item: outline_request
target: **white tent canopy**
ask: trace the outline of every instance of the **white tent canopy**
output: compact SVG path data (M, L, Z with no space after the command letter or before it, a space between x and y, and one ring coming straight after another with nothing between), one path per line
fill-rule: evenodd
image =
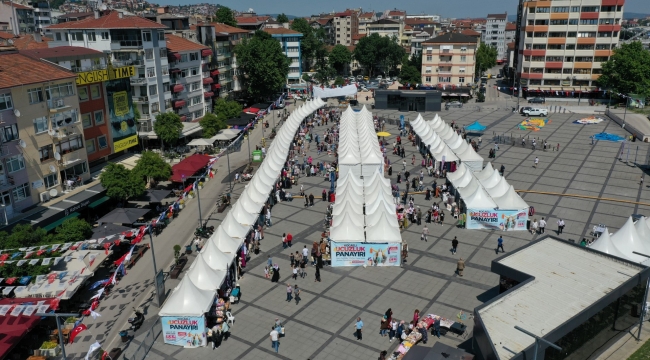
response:
M211 237L205 244L203 248L200 253L203 254L203 257L206 262L212 269L219 270L225 270L229 267L235 256L235 253L225 253L219 249L218 242L227 241L227 240L216 238L212 239Z
M506 177L501 177L501 178L498 183L494 186L486 189L488 193L493 199L497 197L503 196L505 194L509 191L511 186L508 183L505 178Z
M320 98L327 98L334 97L349 96L357 94L357 88L355 84L342 87L330 88L322 88L318 86L313 86L313 95Z
M644 254L650 254L647 244L648 239L643 239L636 231L632 217L629 217L625 224L616 232L611 237L612 242L627 258L636 262L643 262L648 258L638 255L632 253L636 252Z
M244 239L250 230L250 226L246 226L241 224L236 220L232 211L228 212L220 227L223 227L225 231L230 237L240 239Z
M395 215L393 211L392 217L391 219L391 214L382 213L375 224L369 224L366 230L366 242L401 242L401 235Z
M463 199L473 194L480 186L481 188L480 182L474 178L472 178L472 179L467 185L463 187L457 188L460 194Z
M345 205L342 210L337 216L333 216L332 227L340 226L344 223L348 221L356 226L363 228L364 224L364 220L362 214L362 212L358 211L353 207L349 205Z
M214 242L219 250L229 256L234 257L239 247L242 243L241 239L236 239L229 236L221 225L216 230L214 234L210 237L209 242Z
M258 213L253 213L247 212L244 208L241 202L237 201L234 206L230 211L233 215L237 222L243 225L251 226L255 224L255 223L258 218Z
M493 171L488 178L482 179L480 181L482 185L486 188L490 188L498 184L498 183L502 178L498 171Z
M503 210L515 210L528 209L528 205L516 192L513 186L511 184L508 190L504 195L493 199L499 208Z
M227 271L225 270L217 270L210 268L206 261L204 260L203 256L200 252L199 254L189 269L186 275L197 288L204 290L210 290L215 291L219 289L226 275Z
M214 140L210 139L204 139L200 138L198 139L194 139L189 143L186 145L191 146L213 146L214 144ZM221 140L219 139L214 139L217 140Z
M447 176L447 180L448 180L453 184L454 184L460 179L461 179L468 170L468 167L463 163L461 163L458 167L456 171L452 173L448 173Z
M479 172L475 173L476 178L480 181L489 178L494 170L492 166L491 162L488 162L486 166Z
M474 193L468 196L463 198L467 208L470 209L489 209L497 207L496 203L492 199L487 193L483 187L479 186Z
M590 246L591 249L595 250L611 255L625 259L628 257L620 251L616 247L611 240L609 232L607 227L600 237L593 242Z
M341 216L345 218L336 226L332 226L330 229L330 237L332 241L340 242L347 241L355 241L353 242L363 241L364 237L363 227L360 226L353 222L351 218L345 211Z
M161 316L201 316L211 309L215 295L215 291L205 290L200 289L188 278L183 278L178 286L174 289L165 302L158 315Z

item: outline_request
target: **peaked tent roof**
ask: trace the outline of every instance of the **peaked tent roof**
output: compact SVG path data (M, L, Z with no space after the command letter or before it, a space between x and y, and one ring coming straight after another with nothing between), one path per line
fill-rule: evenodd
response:
M236 251L237 251L242 242L238 239L233 238L228 235L223 227L219 226L216 230L214 234L210 237L210 241L214 242L219 250L226 254L230 256L232 253L232 256L236 255Z
M466 131L471 132L480 132L484 131L487 127L479 123L481 122L477 121L476 121L471 124L467 125L465 128Z
M600 237L593 242L590 246L591 249L599 251L607 254L625 259L629 258L624 254L615 246L611 240L609 232L607 227L604 232L600 236Z
M190 267L186 275L198 289L215 291L219 289L226 275L227 270L216 270L211 268L204 259L202 254L200 253Z
M243 204L238 200L230 211L238 222L243 225L254 225L258 217L258 213L252 213L248 212L244 209Z
M211 308L215 295L215 291L203 290L196 287L189 278L184 278L176 288L172 292L165 302L158 315L161 316L201 316Z
M490 188L498 184L502 177L498 171L493 171L490 175L489 177L483 179L479 179L482 185L487 188Z
M479 172L475 173L476 178L480 181L481 180L489 178L494 170L492 166L491 162L488 162L486 166Z
M365 239L363 228L352 221L351 217L346 212L341 215L345 218L336 226L332 226L330 229L330 238L334 241L340 242L343 241L356 241L354 242L364 241Z
M451 173L451 172L447 174L447 180L449 180L453 185L455 181L456 181L463 177L464 173L469 170L467 166L463 163L461 163L455 172Z
M510 184L506 181L505 177L501 177L501 178L498 183L494 186L486 189L488 193L493 199L497 197L500 197L506 194L510 189Z
M493 199L489 196L482 186L478 186L474 193L468 196L463 198L467 208L470 209L481 209L496 208L496 204Z
M388 213L382 213L381 216L376 219L378 221L374 224L369 224L366 230L366 242L402 242L401 234L399 228L396 218L393 213L392 219Z
M623 226L611 236L611 240L619 250L625 254L627 258L636 262L643 262L648 258L638 255L632 253L637 252L645 254L650 254L650 251L646 245L645 241L641 237L635 229L631 215Z
M219 270L226 270L234 258L234 254L227 254L220 250L217 244L217 240L210 238L205 244L203 248L200 252L203 256L206 262L212 269Z
M233 238L244 239L250 229L250 226L246 226L240 223L236 220L232 211L230 211L226 216L222 223L219 227L223 227L226 233Z
M503 195L497 198L493 199L496 203L500 209L507 210L513 210L528 209L528 205L516 192L513 186L511 185L507 192Z

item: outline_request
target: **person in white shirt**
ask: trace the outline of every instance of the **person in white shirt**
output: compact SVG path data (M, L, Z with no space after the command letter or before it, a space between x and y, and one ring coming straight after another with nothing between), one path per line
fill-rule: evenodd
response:
M536 219L533 219L533 222L531 224L531 229L530 227L531 234L536 234L538 229L538 223Z
M272 348L274 348L277 354L279 351L279 333L274 326L273 328L272 326L272 330L270 333L270 339L272 343Z
M240 177L240 175L238 171L235 175L235 182L238 183L239 183Z
M308 258L310 255L309 248L308 250L306 244L302 250L302 254L304 259L308 259Z
M557 221L558 229L558 234L562 234L565 224L562 218Z
M544 217L540 220L539 224L540 234L546 233L545 232L546 222Z

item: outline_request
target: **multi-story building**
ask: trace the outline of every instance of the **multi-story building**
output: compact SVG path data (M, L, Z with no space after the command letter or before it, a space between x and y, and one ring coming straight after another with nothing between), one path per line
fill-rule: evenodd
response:
M180 116L182 121L191 121L201 119L206 112L211 112L213 92L211 84L215 83L206 66L210 61L209 57L213 55L212 50L206 46L175 35L167 35L166 40L171 76L170 89L173 95L171 100L174 111Z
M144 18L145 18L163 25L166 27L165 32L167 34L173 34L192 41L196 41L196 32L190 28L190 20L189 16L184 16L175 14L171 14L167 12L160 13L160 9L164 9L161 11L168 11L170 7L159 8L159 12L155 14L145 15Z
M373 34L378 34L379 36L383 36L391 38L396 38L398 43L402 42L401 41L402 34L404 30L404 22L386 19L381 19L367 25L367 33L369 36Z
M71 13L66 13L60 16L56 17L56 23L60 23L76 21L82 20L88 18L90 18L94 16L94 12L75 12Z
M34 10L32 7L20 4L10 1L0 1L0 22L6 22L9 24L9 28L14 35L18 35L31 34L35 32L36 27L35 23Z
M475 65L475 54L478 46L477 39L458 33L447 33L426 41L422 45L422 83L429 85L458 86L463 86L473 82Z
M251 31L230 26L221 23L197 24L197 41L211 49L213 53L207 66L207 69L215 81L212 85L211 89L215 96L226 97L230 95L236 96L242 89L240 76L242 75L240 71L237 67L236 57L234 49L242 40L251 36Z
M255 13L249 12L247 13L243 13L235 18L237 22L237 27L247 30L250 32L254 32L254 31L263 29L265 24L271 17L266 15L262 16L259 16Z
M63 46L61 47L20 51L21 54L37 59L43 59L70 70L76 74L76 82L79 101L79 110L85 141L84 143L89 163L106 161L111 154L125 150L133 139L123 139L121 133L122 129L121 125L114 130L111 122L107 121L108 114L116 111L114 99L124 99L114 94L114 90L118 84L126 89L122 90L127 94L126 104L132 112L130 83L129 77L136 72L133 66L117 68L108 63L107 55L100 51L79 47ZM132 115L124 120L134 122ZM109 97L112 101L109 106Z
M300 83L302 75L302 64L301 49L300 47L303 34L294 30L282 28L267 28L263 30L271 35L275 39L279 41L282 47L284 53L291 61L287 81L288 84Z
M440 23L441 19L441 15L428 15L423 13L418 15L417 14L411 15L406 15L407 22L410 19L426 19L432 22L436 23Z
M546 96L577 97L584 92L597 93L596 85L602 71L601 64L609 59L619 40L620 22L623 16L623 2L592 0L571 0L560 3L531 1L522 2L518 14L521 28L515 46L515 56L516 81L523 89L523 95L527 96L529 89L534 89L536 96L541 90Z
M502 60L506 58L506 43L505 36L507 20L507 12L503 14L488 14L486 21L485 28L482 34L482 42L493 47L497 50L497 59Z
M409 54L412 56L422 56L422 43L432 36L428 32L424 31L415 30L410 40L410 49Z
M504 40L505 40L506 45L511 42L515 41L516 32L517 28L516 24L510 22L506 24Z
M35 30L42 34L44 33L44 29L52 23L50 4L46 1L34 1L29 4L33 7L34 14Z
M82 20L51 25L48 29L52 33L53 40L48 43L49 47L68 46L79 46L110 53L111 64L115 67L135 66L136 72L131 79L133 101L140 116L138 120L141 131L145 132L152 131L156 115L172 110L171 104L170 77L165 36L165 26L138 16L129 16L117 11L111 11L102 16L97 12L91 17ZM128 133L130 138L137 133L137 128L132 121L128 121L129 129L123 129L123 133ZM123 122L120 116L111 119L109 112L109 122L114 123ZM135 143L129 142L131 146L137 144L137 137Z
M397 21L404 21L406 18L406 11L404 11L395 9L393 10L387 10L383 12L382 19L387 19Z
M335 28L333 25L333 16L326 16L310 21L310 24L313 29L323 29L325 36L324 42L328 45L333 45L335 40Z
M20 54L16 50L0 52L0 118L2 129L0 151L0 216L4 217L2 222L14 216L21 210L62 193L65 189L67 179L79 177L86 181L89 177L88 166L79 105L79 99L75 84L76 74L50 62L36 59Z
M372 12L368 12L359 14L358 19L359 25L358 30L358 34L367 34L367 25L376 21L377 21L377 17L375 11L370 11Z
M334 45L339 44L345 45L347 46L352 45L352 36L358 33L359 22L357 12L352 10L346 10L345 12L341 12L334 15L333 22L333 26L335 29L335 41Z

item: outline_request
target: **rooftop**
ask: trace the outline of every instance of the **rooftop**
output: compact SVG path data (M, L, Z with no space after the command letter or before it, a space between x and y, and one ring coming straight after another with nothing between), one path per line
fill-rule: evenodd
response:
M272 35L298 35L302 36L302 33L299 32L291 29L281 28L265 28L263 31Z
M14 1L13 6L15 9L34 10L32 9L34 8L27 6L15 2ZM11 2L7 1L3 1L3 4L9 6L11 6Z
M260 24L270 19L270 17L268 16L241 16L235 18L238 24Z
M492 345L496 343L495 349L499 359L511 359L533 344L535 339L513 328L518 325L535 334L548 334L600 300L633 278L646 267L627 262L556 239L547 237L502 258L494 261L516 272L532 276L533 280L508 291L494 301L477 310Z
M18 53L11 53L9 54L0 55L0 88L10 88L18 86L66 79L69 78L74 79L78 75L63 68L45 61L34 59L28 56ZM29 68L29 72L24 70Z
M41 49L48 48L48 42L51 41L51 38L46 37L35 34L28 34L26 35L22 35L13 39L14 47L19 50L37 49ZM37 40L34 36L40 37L40 40Z
M345 10L347 11L337 13L336 12L335 17L349 17L354 15L355 14L354 12L350 10Z
M352 40L360 40L362 38L367 36L367 34L355 34L351 36Z
M57 17L58 19L75 18L80 18L94 16L94 13L92 12L71 12L73 13L68 13L61 15Z
M404 16L406 15L406 11L398 10L392 10L388 12L389 17L391 15L400 15Z
M104 55L102 51L94 50L89 48L70 46L60 46L62 47L47 48L37 49L21 50L20 53L35 59L44 59L62 57L73 56L96 55Z
M332 18L329 18L325 19L321 18L313 21L311 22L316 22L320 24L321 25L325 25L329 22L332 21Z
M210 23L208 24L202 24L205 25L214 26L216 34L217 33L231 34L234 33L249 33L249 30L242 29L224 24L222 23Z
M506 26L505 31L516 31L516 24L514 23L507 23Z
M468 36L460 33L447 33L442 35L441 35L426 41L427 44L432 43L469 43L476 44L477 40L473 37Z
M376 14L373 12L365 12L367 13L363 13L358 16L361 19L371 18Z
M0 31L0 39L12 39L14 38L14 34L6 32L4 32Z
M191 41L175 35L165 35L166 42L166 46L169 51L174 52L193 51L197 51L209 48L205 46Z
M112 11L107 14L98 18L92 17L86 18L81 20L50 25L47 29L167 29L167 27L158 23L141 17L124 15L116 11Z
M503 13L505 14L489 14L488 13L487 18L495 19L499 19L504 20L507 18L507 13Z
M481 33L478 32L470 29L465 29L460 32L461 34L473 37L481 36Z
M394 20L386 19L382 19L369 23L369 25L378 24L399 24L399 22Z

